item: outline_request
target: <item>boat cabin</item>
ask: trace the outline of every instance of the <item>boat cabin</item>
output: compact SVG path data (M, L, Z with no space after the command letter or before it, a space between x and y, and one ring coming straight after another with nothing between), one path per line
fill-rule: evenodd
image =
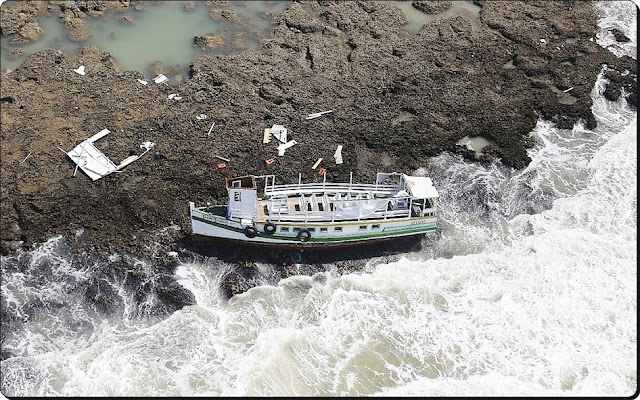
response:
M250 175L226 179L228 198L227 219L235 218L248 221L302 221L306 222L319 221L354 220L377 218L415 217L428 215L435 212L435 199L439 196L430 178L404 175L400 173L377 173L375 184L356 184L352 182L336 183L324 182L310 183L302 183L300 176L298 184L275 185L275 175L254 176ZM261 188L264 192L264 198L258 196L258 186L255 179L264 179Z
M242 219L255 220L257 216L257 188L255 176L244 176L240 177L226 179L226 186L228 193L228 197L227 218L238 218Z

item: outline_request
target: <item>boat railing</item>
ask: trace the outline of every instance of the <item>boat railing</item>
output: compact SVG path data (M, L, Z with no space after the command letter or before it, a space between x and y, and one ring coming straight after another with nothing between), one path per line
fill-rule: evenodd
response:
M402 196L385 199L370 199L343 198L332 202L333 207L320 209L311 203L312 198L302 200L298 210L291 210L287 207L283 207L282 197L267 201L268 214L267 219L273 222L291 221L308 222L332 222L344 220L353 220L358 221L371 219L412 218L411 196Z
M349 193L358 194L366 194L371 193L374 195L391 195L398 192L400 188L396 185L356 184L334 183L328 183L305 183L281 185L276 185L265 187L265 196L308 194L334 194L338 193L345 194Z

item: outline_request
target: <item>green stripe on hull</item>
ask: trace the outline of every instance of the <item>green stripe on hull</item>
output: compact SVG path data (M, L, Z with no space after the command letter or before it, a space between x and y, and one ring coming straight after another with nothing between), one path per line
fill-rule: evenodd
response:
M208 220L193 216L192 215L192 219L201 222L211 225L217 226L217 227L241 233L245 234L244 233L243 229L237 228L223 224Z
M426 233L437 229L437 224L434 222L430 223L421 224L417 227L401 228L384 229L379 232L375 232L351 235L344 235L333 237L316 237L312 234L311 239L307 243L331 243L352 241L356 241L365 239L384 238L391 238L399 236L404 236L412 234L417 234ZM242 229L233 227L196 217L191 217L195 220L212 225L216 226L220 228L244 234ZM259 235L263 237L296 242L300 242L297 236L288 236L276 234L268 235L259 232Z

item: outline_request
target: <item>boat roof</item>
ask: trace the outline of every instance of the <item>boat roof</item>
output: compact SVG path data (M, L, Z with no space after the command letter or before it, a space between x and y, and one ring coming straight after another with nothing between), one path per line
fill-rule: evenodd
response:
M413 197L418 198L434 198L439 197L437 190L434 186L432 180L428 177L410 176L403 173L403 178L406 183L406 187L410 192Z
M244 176L234 177L225 179L225 184L227 188L244 189L257 189L255 178L257 178L253 175L246 175Z
M315 183L304 183L277 185L272 183L266 185L264 194L268 197L273 196L287 196L304 194L323 193L364 193L390 196L404 190L409 191L406 194L418 199L438 198L439 194L432 181L429 177L413 176L400 173L377 173L376 184L365 184L359 183L355 184L350 182L336 183L321 182ZM233 188L238 189L257 189L255 178L269 178L274 179L276 175L245 175L226 179L226 187L229 189ZM387 184L383 183L387 177L398 176L402 182L394 184Z

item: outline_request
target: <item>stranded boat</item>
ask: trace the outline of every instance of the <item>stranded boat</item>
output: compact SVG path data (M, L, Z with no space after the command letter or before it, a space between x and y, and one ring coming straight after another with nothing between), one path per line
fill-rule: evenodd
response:
M437 228L437 213L436 201L438 193L429 177L411 176L399 173L377 173L374 184L352 184L352 174L349 183L326 183L326 174L322 183L302 183L300 176L297 184L275 185L275 175L243 176L225 180L229 200L227 205L208 205L197 208L193 202L189 202L193 239L224 239L253 244L285 248L320 248L353 245L406 236L421 235ZM262 198L258 192L258 180L262 186Z

